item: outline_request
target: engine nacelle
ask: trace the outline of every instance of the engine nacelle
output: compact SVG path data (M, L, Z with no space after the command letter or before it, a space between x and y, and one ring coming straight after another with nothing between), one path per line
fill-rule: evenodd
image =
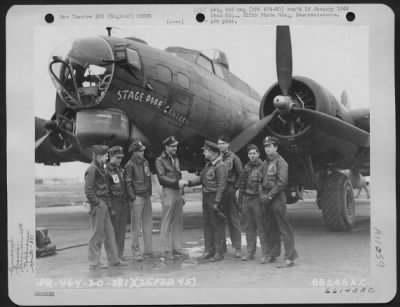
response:
M80 145L83 149L96 144L125 144L129 139L129 120L126 115L118 110L110 110L112 109L102 110L97 109L95 110L86 110L78 111L76 115L76 129L75 133L79 141Z
M352 156L357 148L351 144L347 143L339 138L330 136L329 133L302 116L296 109L307 109L330 115L350 124L354 124L353 118L347 108L337 101L333 95L323 87L311 79L304 77L297 76L292 78L292 83L287 98L289 107L279 109L274 103L274 99L282 93L278 83L273 84L264 95L260 104L259 115L262 118L277 110L278 112L272 121L266 126L265 133L277 137L280 141L281 145L286 151L304 155L315 155L323 164L325 158L330 162L339 161ZM314 144L321 144L318 147Z
M289 95L296 107L314 110L320 112L334 116L352 124L353 120L348 110L341 104L337 100L328 90L309 78L297 76L293 78L291 87L289 91ZM270 132L277 136L283 137L287 137L291 136L289 128L284 126L284 120L294 120L296 122L296 135L306 131L310 124L295 114L290 114L294 112L290 112L289 114L278 116L279 121L275 120L269 124L269 128ZM263 97L260 106L259 113L261 119L275 111L274 98L282 94L281 90L278 83L274 83L267 91Z

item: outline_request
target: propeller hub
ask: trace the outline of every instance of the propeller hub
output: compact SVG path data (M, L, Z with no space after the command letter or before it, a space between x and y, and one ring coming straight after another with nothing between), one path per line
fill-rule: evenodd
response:
M293 105L293 103L289 96L285 96L279 95L280 96L276 96L273 101L275 108L282 112L283 111L289 112Z

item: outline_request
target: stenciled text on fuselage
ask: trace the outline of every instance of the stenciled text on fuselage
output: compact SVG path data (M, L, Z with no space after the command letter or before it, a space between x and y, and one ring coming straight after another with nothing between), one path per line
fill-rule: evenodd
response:
M156 97L152 95L139 90L121 89L117 91L117 101L124 101L143 102L153 106L159 109L165 115L171 118L184 125L188 126L188 119L183 115L177 111L173 109L170 105L163 100Z

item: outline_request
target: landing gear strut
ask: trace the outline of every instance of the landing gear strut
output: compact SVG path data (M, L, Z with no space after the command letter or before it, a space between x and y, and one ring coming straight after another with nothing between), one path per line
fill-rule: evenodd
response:
M324 181L321 191L320 198L323 217L329 230L334 231L347 231L351 230L355 219L355 203L352 185L348 177L341 173L336 171L328 175Z

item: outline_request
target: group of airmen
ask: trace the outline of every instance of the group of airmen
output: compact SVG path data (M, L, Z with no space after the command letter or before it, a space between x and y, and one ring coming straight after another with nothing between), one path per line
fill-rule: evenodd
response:
M260 149L254 144L247 145L248 163L243 167L241 161L229 148L231 139L226 136L220 136L217 143L207 140L202 148L206 163L199 176L189 181L182 180L182 173L177 155L178 141L174 136L169 136L162 143L164 150L155 162L155 168L159 182L162 188L160 196L162 209L160 236L161 248L160 260L164 262L185 256L182 246L183 240L183 207L185 203L183 195L184 187L202 185L202 203L205 247L202 255L198 257L199 261L209 262L222 261L227 251L225 229L227 224L235 258L247 261L255 259L257 234L260 240L262 255L260 263L274 263L281 254L281 239L283 240L285 252L283 261L276 266L282 268L293 266L297 256L292 229L286 217L286 198L285 189L288 179L288 164L277 152L279 141L275 137L267 136L263 141L266 157L265 161L260 160ZM90 226L91 232L88 245L89 270L105 269L111 266L128 266L124 254L125 234L129 213L131 222L131 249L134 260L141 261L145 258L154 257L152 243L153 222L152 217L152 184L149 163L144 156L145 147L140 140L134 140L128 149L133 154L123 169L121 163L124 155L122 146L109 147L102 145L92 146L93 160L85 173L85 191L90 207ZM100 255L103 242L109 265L101 264ZM246 233L247 250L242 252L241 231ZM143 249L140 248L139 237L142 232L143 238ZM239 223L241 214L243 225Z

